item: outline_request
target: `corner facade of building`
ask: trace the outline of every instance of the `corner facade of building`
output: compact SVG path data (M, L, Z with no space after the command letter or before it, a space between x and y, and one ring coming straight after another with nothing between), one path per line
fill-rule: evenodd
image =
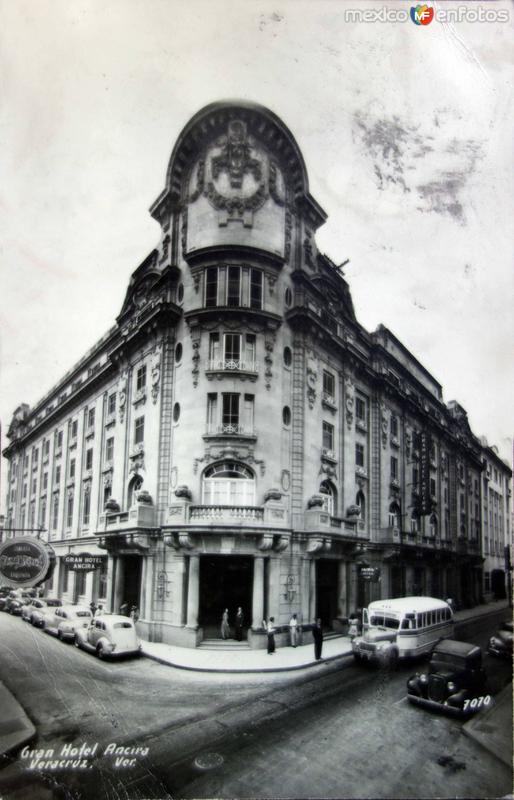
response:
M159 244L132 274L117 323L33 409L22 403L14 413L4 454L9 460L5 536L40 530L56 552L56 570L46 589L70 602L100 602L116 613L123 603L139 607L139 632L146 638L190 647L218 635L225 608L233 630L237 608L243 610L243 633L252 647L265 646L263 619L271 616L284 632L293 612L304 626L320 616L326 626L338 629L344 617L374 599L414 594L449 596L463 605L477 604L488 587L484 574L485 543L510 535L507 525L482 540L483 519L492 502L483 474L485 449L470 429L465 410L457 403L444 404L441 386L395 336L383 326L370 334L357 322L348 285L339 267L317 249L315 234L327 216L310 194L306 168L295 138L280 119L263 107L235 101L207 105L184 127L171 156L164 190L149 211L162 229ZM93 572L70 571L62 558L85 553L103 555L102 566ZM500 461L502 509L508 515L510 470ZM490 577L497 567L485 562Z

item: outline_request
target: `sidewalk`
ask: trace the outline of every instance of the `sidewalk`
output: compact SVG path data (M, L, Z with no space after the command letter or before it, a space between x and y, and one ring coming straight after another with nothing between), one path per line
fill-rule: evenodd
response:
M512 767L512 726L513 722L512 701L512 687L509 683L497 696L495 704L491 707L482 711L463 726L464 734L475 741L498 758L510 768Z
M306 631L305 637L309 643L296 647L278 647L274 655L268 655L266 650L238 649L237 651L197 648L184 648L166 644L142 641L142 651L144 655L161 663L183 669L195 671L237 673L279 672L313 667L334 659L351 657L352 650L350 636L340 636L326 639L323 644L323 661L317 662L314 658L314 649L311 633ZM500 613L505 609L505 619L512 613L506 600L491 603L473 608L458 611L453 615L458 626L474 619Z
M160 643L142 642L142 650L144 655L152 659L178 668L196 671L236 673L254 673L287 671L316 666L341 657L352 657L351 640L347 635L328 639L323 643L322 660L317 662L314 657L314 647L313 642L296 647L280 647L271 655L264 649L255 650L249 649L241 649L236 652L228 650L211 650L195 648L184 648Z
M1 711L0 720L0 758L16 748L28 742L35 736L36 732L35 728L28 718L23 709L18 702L4 684L0 681L0 707Z

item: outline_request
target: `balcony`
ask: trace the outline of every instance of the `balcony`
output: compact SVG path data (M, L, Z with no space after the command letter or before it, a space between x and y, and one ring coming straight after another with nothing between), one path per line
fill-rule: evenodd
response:
M256 440L256 436L252 427L238 423L223 423L219 425L209 425L203 439L214 437L242 437L246 439Z
M206 370L206 376L210 381L214 378L220 379L229 375L231 376L235 374L244 379L256 381L259 371L259 363L255 361L250 361L243 359L211 359L208 363Z
M132 530L136 528L153 528L156 522L155 518L156 516L154 506L146 503L139 503L127 511L109 512L105 512L100 515L97 533L122 531L127 530Z
M212 523L242 521L263 522L264 518L264 508L255 506L232 506L210 505L191 505L189 508L189 521L193 523Z
M195 526L224 527L232 528L237 527L260 527L283 528L288 525L288 513L281 503L268 502L261 506L245 505L219 505L215 504L201 505L181 501L173 504L168 508L166 524L174 526Z
M389 543L400 544L402 540L402 536L401 532L399 528L395 526L388 526L388 527L380 529L379 536L379 541L382 543Z
M314 507L304 512L304 521L305 529L311 532L318 532L322 531L326 533L337 533L346 537L359 538L367 538L365 531L365 522L355 520L351 521L331 515L321 507Z

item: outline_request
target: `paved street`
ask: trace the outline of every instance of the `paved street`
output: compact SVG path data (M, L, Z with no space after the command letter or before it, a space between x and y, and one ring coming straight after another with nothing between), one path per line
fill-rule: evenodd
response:
M462 736L462 723L412 707L405 701L405 680L413 668L407 666L394 673L356 667L351 663L322 664L310 671L265 676L219 675L184 672L143 659L104 663L15 619L0 613L0 678L13 691L38 727L37 748L61 747L63 743L100 743L99 756L109 743L131 742L149 749L134 767L114 769L112 759L98 757L89 773L67 770L44 775L29 771L21 758L0 772L0 796L8 798L87 798L198 797L500 797L511 790L510 771L472 741ZM508 664L485 657L494 692L507 683L511 674ZM204 766L219 765L205 771L194 764L199 756ZM486 632L476 640L483 646L487 640Z

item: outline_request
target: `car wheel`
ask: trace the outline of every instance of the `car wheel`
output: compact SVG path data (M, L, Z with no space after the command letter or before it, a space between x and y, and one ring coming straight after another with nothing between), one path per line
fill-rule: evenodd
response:
M105 657L105 653L104 649L102 645L98 645L96 649L96 653L99 659L103 660Z
M80 649L80 641L78 636L76 635L75 634L74 641L73 639L75 647Z

